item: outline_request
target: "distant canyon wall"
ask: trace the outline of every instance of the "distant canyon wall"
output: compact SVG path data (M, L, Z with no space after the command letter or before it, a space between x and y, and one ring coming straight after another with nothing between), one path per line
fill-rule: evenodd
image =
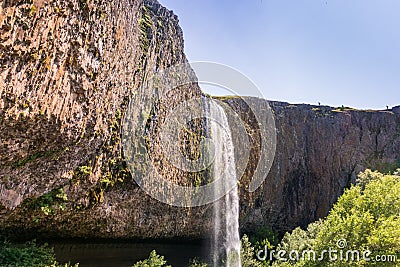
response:
M252 205L243 203L241 221L243 230L255 229L264 223L282 231L290 230L297 226L305 227L309 223L326 216L329 210L346 188L355 183L358 173L368 168L385 172L394 170L400 167L400 114L395 110L372 111L301 104L294 105L281 102L269 102L274 114L277 133L277 146L273 165L262 187L251 195ZM249 114L249 109L246 102L253 101L261 107L264 100L258 99L249 99L227 98L223 100L240 114ZM253 157L249 164L254 168L257 163L257 156ZM248 119L251 128L256 129L255 120ZM258 139L254 139L253 146L257 147Z

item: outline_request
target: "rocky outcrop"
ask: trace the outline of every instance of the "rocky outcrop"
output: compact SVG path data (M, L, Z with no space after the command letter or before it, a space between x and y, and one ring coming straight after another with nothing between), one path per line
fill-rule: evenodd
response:
M2 230L14 228L43 232L56 232L55 235L68 236L138 237L155 236L172 236L176 233L175 228L185 228L188 210L183 210L174 215L169 206L162 208L135 185L122 157L121 136L121 121L130 97L150 73L186 61L183 51L183 36L176 16L155 1L128 0L116 1L29 1L4 1L0 7L0 24L1 30L0 49L0 108L0 137L2 145L0 149L0 209ZM169 97L170 104L185 98L201 94L198 86L190 85L182 87ZM160 222L160 226L154 225L154 218ZM177 222L176 226L170 224L171 218ZM137 212L131 210L134 205ZM132 229L126 229L132 223ZM112 189L114 193L107 193Z
M197 84L188 84L173 90L166 101L159 101L150 91L140 91L140 85L153 73L177 64L187 62L183 52L183 36L176 16L155 1L131 0L105 1L8 0L0 6L0 156L0 231L5 234L28 237L141 238L204 237L211 227L210 207L186 208L171 207L151 198L136 184L127 168L121 143L121 128L131 94L140 94L140 98L156 107L149 116L149 135L156 135L157 127L166 115L166 109L183 101L203 95ZM343 190L355 179L357 172L367 168L389 168L400 159L400 115L390 111L361 111L271 102L277 129L277 151L272 169L262 187L251 195L244 189L259 158L257 123L245 103L237 98L225 98L225 102L235 110L247 124L251 145L250 161L242 178L241 197L241 223L243 232L265 224L282 231L307 223L324 216ZM165 167L164 159L158 159L158 165L169 180L182 184L189 184L199 179L174 168ZM251 99L261 106L265 100ZM154 146L152 151L156 153L161 148ZM200 121L191 130L199 129ZM196 138L186 137L190 141L197 142ZM202 173L200 179L206 180L206 174Z
M1 116L1 175L4 186L11 189L23 199L40 196L54 188L61 187L70 181L76 168L81 164L94 165L91 178L94 182L103 162L108 160L106 154L115 152L114 148L107 149L113 134L113 123L118 120L117 115L130 91L139 77L136 73L142 53L137 40L139 32L136 26L140 15L140 2L121 1L109 3L98 1L4 1L1 7L0 23L2 28L1 43L1 68L0 105L2 109ZM14 206L21 204L15 201Z
M384 171L393 171L400 167L400 116L390 110L386 111L356 110L348 108L334 108L326 106L296 105L279 102L269 102L274 112L277 132L277 146L273 165L261 189L257 190L252 196L252 205L241 203L241 224L244 231L254 229L266 223L273 228L282 231L290 230L297 226L305 226L309 223L327 215L329 210L346 188L356 181L358 173L368 168ZM225 102L240 114L249 114L249 109L243 100L236 98L225 98ZM253 156L249 164L254 168L257 163L257 157ZM254 120L248 119L251 129L258 128ZM252 99L261 106L264 100L258 99ZM258 139L253 139L253 146L257 147Z

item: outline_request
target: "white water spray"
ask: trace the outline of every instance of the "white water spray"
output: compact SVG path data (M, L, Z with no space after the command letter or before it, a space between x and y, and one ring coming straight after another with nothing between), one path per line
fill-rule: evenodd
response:
M214 101L210 101L206 109L211 120L210 125L211 134L214 141L215 156L213 169L212 173L214 182L217 182L213 193L217 196L222 191L228 193L214 203L214 226L213 249L213 262L215 267L225 266L228 267L241 267L240 252L239 221L239 201L234 151L233 143L230 129L224 109Z

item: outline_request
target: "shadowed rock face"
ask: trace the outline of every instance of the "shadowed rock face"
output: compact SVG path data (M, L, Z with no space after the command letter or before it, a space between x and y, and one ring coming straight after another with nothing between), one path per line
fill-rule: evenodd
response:
M0 8L0 140L1 144L0 151L0 222L2 229L19 228L22 235L27 233L58 236L137 237L169 237L190 233L186 228L190 221L188 217L189 210L179 210L160 204L148 196L135 185L122 157L121 136L121 123L131 94L136 92L144 80L154 72L186 61L183 51L183 36L176 16L155 1L128 0L108 1L45 1L2 1ZM186 85L181 87L169 96L168 106L201 93L197 85ZM56 196L61 191L68 197L67 202ZM48 206L51 210L48 217L41 210ZM160 113L165 109L162 104L157 108ZM176 173L171 172L168 176L176 178Z
M1 115L0 124L2 146L0 152L1 176L6 187L13 188L22 198L39 196L56 187L63 186L71 180L74 171L80 164L91 161L93 168L92 179L94 183L102 162L107 161L110 153L115 153L119 148L103 148L109 145L117 112L124 105L124 99L140 77L136 72L140 65L139 58L143 55L139 45L137 24L141 2L137 1L120 1L107 3L102 1L36 1L2 1L0 23L2 28L0 46L1 51L0 98Z
M251 205L246 201L247 197L242 197L241 211L242 211L241 223L243 230L252 230L265 223L280 231L290 230L297 226L304 226L317 219L326 216L329 210L346 187L354 183L359 172L369 168L388 171L400 166L400 116L391 111L362 111L347 109L336 109L325 106L295 105L279 102L269 102L274 112L277 131L277 147L273 165L261 189L251 195ZM248 114L249 110L242 100L235 98L226 98L225 102L240 114ZM250 160L251 170L257 165L257 156ZM256 129L255 121L249 118L250 124L249 128ZM252 99L257 103L261 105L264 100L258 99ZM253 146L257 147L257 139L253 139Z
M67 1L35 0L31 1L3 1L0 10L0 232L25 237L164 238L180 237L193 238L204 237L212 225L209 206L191 209L171 207L151 198L135 184L125 162L121 145L121 125L131 94L141 92L139 88L143 81L154 72L187 61L183 52L183 36L175 15L154 1L131 0L105 1ZM266 224L280 231L306 224L325 215L343 190L354 181L357 173L367 167L386 168L400 159L400 114L389 111L375 111L335 110L329 107L318 107L271 102L277 129L277 151L272 169L262 187L251 195L244 189L258 161L259 141L257 123L245 103L236 97L225 100L247 124L251 146L250 162L241 183L241 227L244 232ZM197 84L189 84L175 89L166 101L159 101L147 92L145 99L151 99L157 107L149 122L153 127L149 135L156 135L156 130L170 108L177 104L202 94ZM163 173L167 179L181 183L190 183L191 176L175 169L165 167ZM262 106L264 100L251 99Z

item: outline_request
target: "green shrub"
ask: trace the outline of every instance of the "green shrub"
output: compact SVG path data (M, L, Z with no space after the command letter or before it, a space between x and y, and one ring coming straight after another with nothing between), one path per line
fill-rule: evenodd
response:
M307 228L307 230L303 230L299 226L290 233L286 233L277 247L276 250L277 251L283 250L288 252L293 251L298 251L301 253L306 250L313 249L316 237L320 230L324 221L320 220L310 224ZM294 263L296 262L291 262Z
M56 262L55 255L53 249L46 244L39 246L33 241L18 245L12 244L6 241L0 241L0 266L7 267L73 267L78 267L78 264L73 265L67 264L60 264Z
M241 240L241 258L242 266L245 267L259 267L263 266L262 262L256 259L256 253L255 249L250 242L248 237L246 236L248 235L243 235L242 239Z
M45 215L49 215L54 214L57 210L61 210L61 211L65 210L65 204L68 200L67 194L64 192L63 188L59 188L51 191L35 199L28 200L24 205L30 209L33 210L41 210Z
M192 260L189 265L191 267L207 267L207 264L203 262L196 258Z
M154 249L150 254L149 258L142 261L140 261L134 264L132 267L172 267L168 265L167 266L167 261L165 260L163 256L158 255Z
M10 267L14 266L17 267L24 266L28 267L45 266L50 266L55 262L55 258L53 250L46 245L40 246L36 245L35 241L33 241L23 244L25 245L13 245L8 242L2 242L0 249L0 260L1 266L6 266Z

